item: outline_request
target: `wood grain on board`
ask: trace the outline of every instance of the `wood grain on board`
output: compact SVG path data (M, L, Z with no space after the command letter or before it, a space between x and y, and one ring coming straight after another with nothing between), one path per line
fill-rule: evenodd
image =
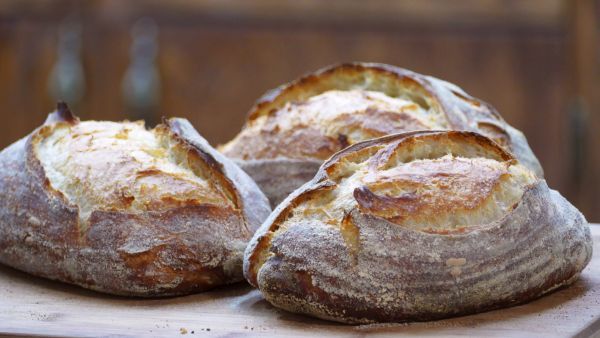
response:
M137 299L108 296L76 287L29 276L21 272L0 266L0 336L142 336L213 336L217 337L247 335L252 336L327 337L375 335L384 336L420 335L425 336L485 336L508 337L518 336L539 337L587 337L600 333L600 225L592 225L592 232L594 239L594 257L577 282L573 285L526 304L510 308L432 322L349 326L293 314L274 308L261 297L260 293L244 283L190 296L162 299Z

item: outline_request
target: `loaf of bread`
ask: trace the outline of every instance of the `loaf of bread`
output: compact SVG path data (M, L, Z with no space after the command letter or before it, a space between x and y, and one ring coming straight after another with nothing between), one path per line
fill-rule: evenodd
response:
M29 273L112 294L139 296L162 296L191 293L242 280L242 257L248 240L270 212L268 201L253 181L232 162L213 149L195 130L187 120L175 118L166 120L152 130L147 130L142 122L121 122L78 121L64 104L59 104L57 111L50 114L45 124L0 153L0 262Z
M345 323L393 322L413 320L429 320L481 311L526 302L574 281L591 258L592 248L590 231L584 216L557 192L548 188L546 182L493 141L477 133L461 131L418 131L393 135L358 143L336 154L322 165L314 178L284 200L255 234L245 252L244 272L247 279L272 304L283 309Z
M470 130L488 136L516 155L520 162L542 177L542 169L522 133L507 124L493 107L486 103L470 96L457 86L435 78L418 74L404 69L382 64L353 63L329 67L307 75L273 90L260 98L250 111L245 126L237 136L219 149L227 156L234 159L254 179L274 205L278 203L299 186L312 178L323 161L339 150L357 142L394 133L417 130Z

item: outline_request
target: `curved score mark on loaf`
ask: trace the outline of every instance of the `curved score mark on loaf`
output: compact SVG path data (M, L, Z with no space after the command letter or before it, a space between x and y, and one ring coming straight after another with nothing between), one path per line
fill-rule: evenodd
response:
M348 90L357 89L381 92L391 97L405 98L415 103L425 110L432 110L447 120L440 103L429 83L424 76L412 72L401 68L377 64L346 63L327 67L299 78L292 82L277 88L268 92L259 99L248 115L248 123L256 120L259 116L268 115L282 108L285 102L302 101L330 90Z
M459 88L453 88L451 86L447 88L453 96L459 99L456 103L460 106L466 105L467 107L459 109L467 116L472 119L474 124L470 127L474 127L477 131L490 138L501 145L506 149L511 149L512 144L510 136L506 130L506 123L500 114L494 107L487 103L471 96L466 93ZM479 114L473 114L473 111L477 111Z
M383 145L372 145L365 147L359 147L362 145L358 144L359 148L352 146L341 152L333 157L328 161L324 163L322 169L327 174L327 179L333 181L331 182L339 183L342 179L352 175L360 164L366 161L383 148Z
M376 194L364 185L354 189L353 194L354 198L358 202L359 208L362 212L366 212L378 210L391 210L398 209L395 211L401 211L402 214L409 214L418 210L421 206L419 196L414 192L404 193L398 196L391 196L385 195L381 196Z
M477 123L478 129L481 133L490 138L502 146L507 149L511 149L511 144L509 135L504 128L502 128L495 123L491 121L481 121Z
M481 102L478 100L472 97L468 97L462 93L459 92L450 88L449 89L453 95L466 102L476 107L480 107L481 106Z
M214 188L219 188L224 194L233 204L238 211L243 209L242 201L234 184L226 175L222 164L215 159L212 155L206 152L194 142L188 140L184 127L180 125L178 120L170 119L163 119L163 125L157 126L157 130L163 126L167 129L176 140L187 149L188 160L188 164L193 171L200 170L209 174L210 179L209 182L213 179L220 183L220 185L212 184ZM200 168L196 168L193 164L196 163L201 164ZM190 158L197 160L195 161L190 161Z
M434 159L450 154L454 156L469 158L474 158L478 157L490 159L497 161L505 161L511 164L517 163L515 157L490 139L477 133L465 131L425 131L423 132L407 133L405 137L400 136L396 141L391 140L387 146L380 150L372 157L369 163L369 170L374 171L384 170L400 163L407 163L415 160ZM435 142L435 146L427 146L424 142Z

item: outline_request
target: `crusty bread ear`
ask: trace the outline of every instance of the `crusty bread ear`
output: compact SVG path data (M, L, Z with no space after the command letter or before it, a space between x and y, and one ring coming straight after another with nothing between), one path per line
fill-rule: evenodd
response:
M245 252L244 273L247 280L260 289L264 297L275 306L291 311L346 323L363 323L434 319L482 311L528 301L574 281L591 258L592 247L590 231L583 215L557 192L548 188L546 182L520 163L513 155L488 138L472 132L444 131L420 131L392 135L355 144L337 153L323 164L314 178L284 200L255 234Z
M238 167L215 150L184 119L168 119L152 130L146 130L142 122L79 121L64 104L59 104L57 110L50 114L44 125L0 153L0 262L33 274L112 294L142 296L161 296L190 293L242 280L242 257L247 241L270 212L268 201L253 181Z
M224 154L236 160L258 183L274 205L278 204L285 196L312 177L316 171L315 162L320 163L336 152L354 143L390 134L415 130L465 130L478 132L492 139L514 154L520 162L542 177L544 172L522 133L508 125L492 106L467 94L457 86L441 80L389 65L372 63L350 63L328 67L307 75L273 90L261 97L250 111L245 126L235 138L220 148ZM295 170L291 174L280 173L296 165L304 168L313 167L313 171L308 173L303 169Z
M59 122L75 123L79 122L79 118L72 113L68 106L65 102L59 101L57 104L55 111L49 114L44 124L51 124Z

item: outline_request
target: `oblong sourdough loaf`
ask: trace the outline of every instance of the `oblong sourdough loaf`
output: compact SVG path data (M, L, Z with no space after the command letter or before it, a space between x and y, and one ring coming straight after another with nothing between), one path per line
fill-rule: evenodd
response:
M494 108L486 103L470 96L457 86L441 80L389 65L370 63L352 63L328 67L302 77L269 92L259 99L249 113L245 126L237 136L219 149L227 156L236 160L245 171L249 173L275 206L291 192L313 177L322 162L336 152L354 143L394 133L417 130L447 129L476 131L493 139L515 154L519 161L542 177L543 171L522 133L505 122Z
M434 319L476 312L525 302L574 281L591 258L592 247L590 231L584 216L557 192L548 188L545 182L495 143L477 133L452 131L422 131L393 135L358 143L336 154L322 165L315 177L283 201L255 234L245 252L244 271L247 280L259 289L267 300L277 307L326 319L348 323L363 323Z
M112 294L141 296L163 296L189 293L243 280L242 269L243 252L250 237L270 212L268 201L256 185L242 170L211 147L185 119L171 118L152 130L145 129L143 122L114 122L80 121L70 113L65 104L59 104L58 110L50 115L45 124L0 153L0 262L32 274L79 285L88 288Z

